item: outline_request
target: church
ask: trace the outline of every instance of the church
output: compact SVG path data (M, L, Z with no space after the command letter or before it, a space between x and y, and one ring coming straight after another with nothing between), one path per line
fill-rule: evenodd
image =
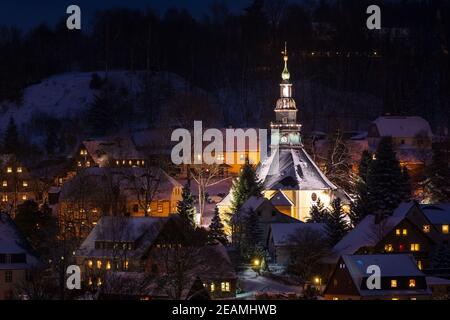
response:
M298 109L292 95L292 84L289 70L287 49L283 50L284 68L280 85L280 95L275 108L275 122L271 122L271 129L270 156L261 163L258 169L258 175L264 186L264 196L270 200L278 210L298 220L305 221L309 218L310 207L320 200L327 208L336 197L340 197L344 205L349 204L350 199L346 193L333 184L321 171L303 147L301 132L301 124L297 122Z
M298 109L292 95L292 85L290 73L288 69L288 59L287 48L283 52L284 68L280 85L280 95L275 108L275 121L271 123L270 155L261 162L257 169L258 176L263 185L263 196L269 200L275 207L279 211L297 220L304 221L308 220L311 207L320 200L327 208L335 198L339 197L346 211L350 202L349 196L335 185L324 175L304 148L301 133L301 124L297 122ZM230 212L232 192L218 204L220 212Z

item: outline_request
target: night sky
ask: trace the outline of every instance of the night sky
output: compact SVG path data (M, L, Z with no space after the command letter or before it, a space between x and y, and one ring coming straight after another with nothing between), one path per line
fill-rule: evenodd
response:
M194 17L200 17L207 12L214 0L113 0L100 0L96 1L90 0L2 0L0 3L0 25L15 26L27 30L43 22L53 25L67 15L65 13L67 6L74 4L79 5L82 11L82 15L84 26L88 28L90 19L89 19L96 10L117 7L122 7L142 9L150 7L163 14L168 8L175 7L188 9ZM234 12L239 12L243 8L249 4L252 0L227 0L229 8Z

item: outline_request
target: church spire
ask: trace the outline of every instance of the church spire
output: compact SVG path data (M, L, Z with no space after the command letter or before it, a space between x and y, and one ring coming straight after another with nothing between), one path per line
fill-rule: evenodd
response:
M290 79L290 74L288 70L288 59L287 42L285 42L285 47L284 51L282 51L284 63L284 69L282 73L282 80L288 82Z

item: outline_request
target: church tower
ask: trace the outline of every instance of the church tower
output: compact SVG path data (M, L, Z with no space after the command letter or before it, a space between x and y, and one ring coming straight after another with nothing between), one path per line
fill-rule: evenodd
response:
M271 122L271 148L301 148L302 146L300 131L302 125L297 123L297 109L295 101L292 97L292 84L290 80L290 74L288 68L288 57L287 46L285 43L285 49L282 53L284 62L284 69L281 74L282 80L280 84L280 97L277 101L275 109L275 122Z

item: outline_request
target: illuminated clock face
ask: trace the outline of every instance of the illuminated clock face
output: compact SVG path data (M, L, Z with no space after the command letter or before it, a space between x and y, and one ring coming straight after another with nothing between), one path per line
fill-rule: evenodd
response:
M281 139L281 143L287 143L288 141L288 137L286 136L282 136Z

